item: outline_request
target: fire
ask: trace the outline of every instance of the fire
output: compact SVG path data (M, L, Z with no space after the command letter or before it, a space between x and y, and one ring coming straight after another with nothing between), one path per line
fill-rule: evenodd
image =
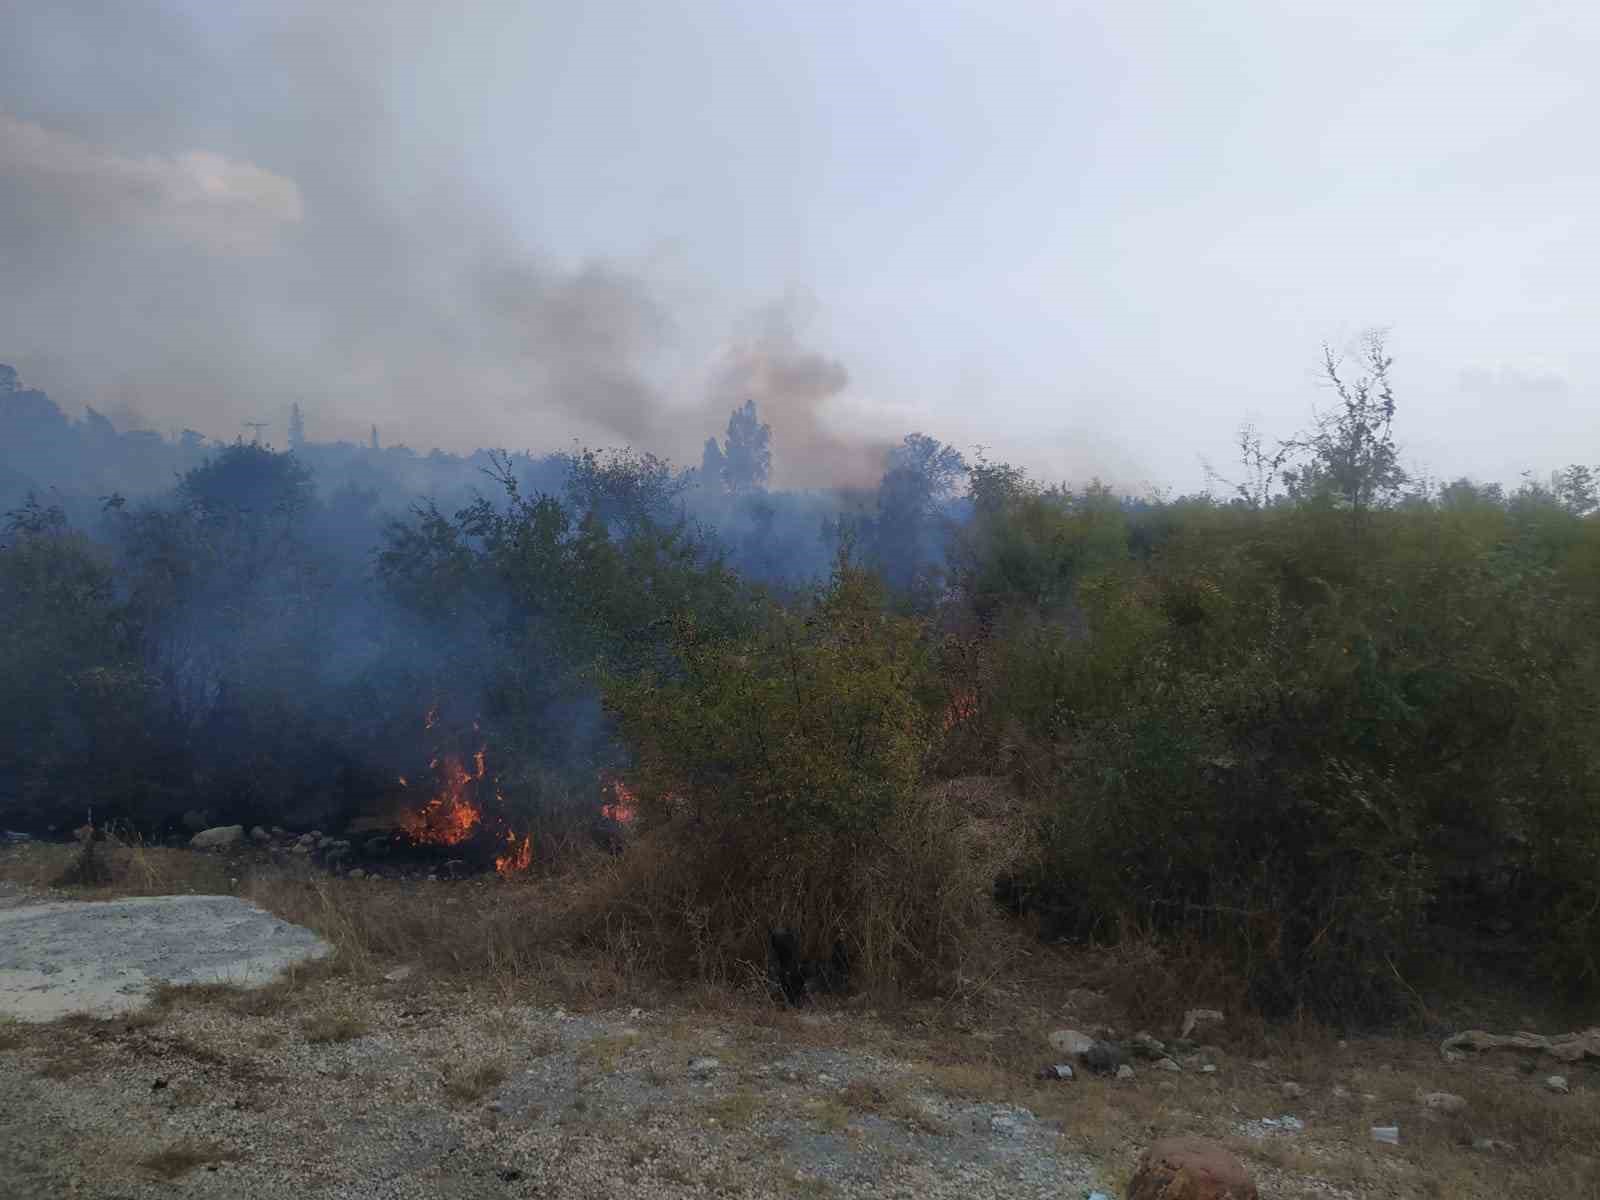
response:
M423 805L401 813L400 828L415 845L454 847L470 842L487 852L491 846L502 851L494 856L494 868L503 878L529 869L533 860L532 835L520 835L510 828L502 815L505 801L487 763L487 747L482 745L465 760L458 754L440 753L429 763L435 782L433 794ZM424 719L425 729L432 730L439 719L436 705L428 709ZM401 788L409 787L406 775L397 776ZM474 722L473 733L480 733Z
M947 734L958 725L972 719L978 712L978 699L975 691L968 689L955 694L947 705L942 723L943 731Z
M475 771L469 772L455 755L434 759L431 764L441 780L437 793L419 809L406 812L401 819L401 827L418 844L454 846L467 840L482 821L482 811L472 798L473 785L485 776L483 750L474 756Z
M532 863L532 852L531 835L525 835L519 841L515 833L507 832L508 853L495 858L495 868L497 873L504 877L527 870Z
M602 789L609 791L613 797L611 802L602 804L600 811L603 817L624 825L632 824L637 816L637 800L633 791L619 778L602 773Z

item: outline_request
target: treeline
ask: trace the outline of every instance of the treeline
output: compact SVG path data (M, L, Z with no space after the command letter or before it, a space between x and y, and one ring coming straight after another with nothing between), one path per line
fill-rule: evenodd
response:
M664 969L735 979L776 926L794 930L809 959L843 958L864 987L948 987L973 976L1019 927L1102 942L1132 935L1184 943L1225 965L1269 1013L1305 1008L1346 1019L1387 1015L1460 944L1489 937L1502 964L1581 997L1600 988L1600 533L1593 472L1579 466L1511 492L1461 481L1438 488L1407 477L1395 448L1388 358L1373 341L1358 379L1327 363L1336 406L1306 432L1276 443L1243 435L1240 478L1216 496L1132 502L1099 485L1055 488L914 434L890 455L876 490L849 498L766 493L763 428L750 408L694 474L637 453L570 455L557 485L533 487L502 457L477 499L358 521L315 487L297 456L239 444L212 455L158 502L110 504L87 531L39 499L12 512L0 560L0 809L6 821L79 821L88 805L156 826L198 807L237 819L309 824L369 811L418 759L423 714L486 743L506 803L548 856L597 808L601 772L628 779L640 816L589 926L597 938L629 937ZM762 567L780 534L791 528L822 571Z

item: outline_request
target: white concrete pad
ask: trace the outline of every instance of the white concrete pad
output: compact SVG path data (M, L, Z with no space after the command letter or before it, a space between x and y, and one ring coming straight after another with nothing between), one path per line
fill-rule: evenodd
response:
M277 977L286 966L327 956L333 948L308 929L286 922L239 898L227 896L164 896L93 902L36 904L0 910L0 1017L39 1023L78 1013L107 1017L145 1007L156 984L228 983L246 987L263 986Z

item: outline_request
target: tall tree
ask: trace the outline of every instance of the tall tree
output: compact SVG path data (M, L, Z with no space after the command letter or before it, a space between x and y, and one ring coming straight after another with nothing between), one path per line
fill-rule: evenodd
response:
M738 494L765 490L771 469L770 426L760 421L753 400L748 400L730 415L723 452L723 477L729 491Z
M296 402L291 405L288 428L289 448L293 451L299 452L305 444L305 430L303 414L300 405Z

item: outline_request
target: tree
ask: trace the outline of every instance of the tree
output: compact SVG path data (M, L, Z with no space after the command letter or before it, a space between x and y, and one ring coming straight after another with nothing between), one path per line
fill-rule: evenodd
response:
M1392 359L1386 352L1382 331L1371 331L1362 339L1362 358L1368 372L1350 382L1340 374L1340 364L1330 348L1324 345L1323 371L1340 404L1333 412L1319 415L1311 431L1292 445L1309 457L1301 466L1283 471L1283 480L1291 498L1303 502L1323 497L1356 515L1393 501L1408 480L1391 433L1396 404L1389 375Z
M1600 480L1597 480L1595 471L1584 465L1572 464L1555 474L1552 483L1552 490L1558 502L1571 513L1579 516L1586 515L1600 505Z
M296 402L291 405L288 428L289 449L296 452L301 450L305 443L305 431L303 414L300 405Z
M736 494L765 490L771 469L770 426L759 421L754 401L748 399L745 404L730 415L723 451L723 477L729 491Z

